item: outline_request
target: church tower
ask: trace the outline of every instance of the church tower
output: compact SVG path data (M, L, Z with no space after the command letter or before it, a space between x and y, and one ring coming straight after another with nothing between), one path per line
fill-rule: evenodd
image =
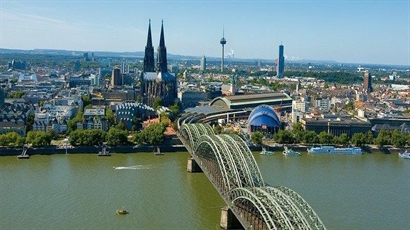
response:
M177 83L176 78L174 73L169 73L167 67L167 55L166 51L164 33L163 24L162 22L161 28L160 41L159 46L157 52L157 59L155 64L154 59L154 55L151 37L151 28L149 24L148 33L147 45L145 49L144 65L144 69L140 77L140 95L142 103L152 107L154 102L157 98L161 99L161 106L168 106L173 105L177 96Z
M163 21L162 21L160 38L160 42L159 46L157 50L157 72L168 72L167 69L167 54L165 45L164 32L163 25Z
M149 19L149 24L147 40L147 44L145 48L144 64L143 69L144 72L155 72L154 53L154 49L152 44L151 29L151 22Z

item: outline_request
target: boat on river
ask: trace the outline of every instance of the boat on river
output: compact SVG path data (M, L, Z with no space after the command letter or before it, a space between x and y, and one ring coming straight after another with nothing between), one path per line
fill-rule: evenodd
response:
M362 152L361 148L357 147L337 148L336 148L333 146L320 146L318 147L312 147L307 149L307 152L310 154L320 154L339 155L360 155L363 153Z
M401 153L398 154L400 158L406 159L410 159L410 152L406 150L405 152Z
M260 155L270 155L268 156L273 155L274 155L274 152L272 151L267 150L265 147L262 147L262 152L261 150Z
M284 148L283 155L288 156L300 156L301 154L299 152L295 151L290 148L289 148L286 146L284 146Z
M129 213L129 212L124 209L126 208L121 208L123 209L118 209L116 210L116 214L121 215L125 215Z

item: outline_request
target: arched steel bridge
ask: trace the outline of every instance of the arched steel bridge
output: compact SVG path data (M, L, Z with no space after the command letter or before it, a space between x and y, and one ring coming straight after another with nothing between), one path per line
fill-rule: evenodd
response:
M268 186L264 181L257 164L250 150L246 144L239 136L226 134L216 135L209 124L198 124L200 123L188 124L184 123L179 128L178 136L193 158L211 182L228 205L230 209L245 229L326 229L324 225L318 216L305 200L301 196L291 189L281 186Z

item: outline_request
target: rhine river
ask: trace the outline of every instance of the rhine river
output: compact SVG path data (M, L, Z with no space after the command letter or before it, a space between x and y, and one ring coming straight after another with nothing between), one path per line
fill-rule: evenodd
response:
M151 153L114 154L110 157L98 157L94 155L73 154L69 155L35 155L26 160L18 159L14 156L0 157L0 229L169 229L219 229L220 209L225 204L204 174L199 173L191 174L186 172L187 152L180 153L166 153L162 156L157 156ZM410 160L399 159L396 153L390 155L378 153L355 156L320 156L303 153L301 157L285 157L280 152L272 156L264 156L254 153L265 182L288 187L299 193L313 208L329 230L336 229L410 229ZM130 213L124 216L115 215L115 211L124 206ZM134 167L114 170L113 166Z

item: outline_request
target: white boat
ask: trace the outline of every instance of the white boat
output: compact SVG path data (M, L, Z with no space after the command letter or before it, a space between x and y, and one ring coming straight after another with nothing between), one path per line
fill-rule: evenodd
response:
M333 146L321 146L319 147L312 147L307 149L308 153L311 154L321 154L340 155L360 155L363 153L362 152L361 148L357 147L340 148L336 148Z
M302 155L298 152L291 149L287 149L289 148L286 146L284 146L284 149L283 154L286 156L299 156Z
M267 148L262 147L262 152L261 150L260 155L272 155L275 153L273 151L269 151L265 149Z
M405 152L401 153L398 154L400 158L406 159L410 159L410 152L406 150Z

